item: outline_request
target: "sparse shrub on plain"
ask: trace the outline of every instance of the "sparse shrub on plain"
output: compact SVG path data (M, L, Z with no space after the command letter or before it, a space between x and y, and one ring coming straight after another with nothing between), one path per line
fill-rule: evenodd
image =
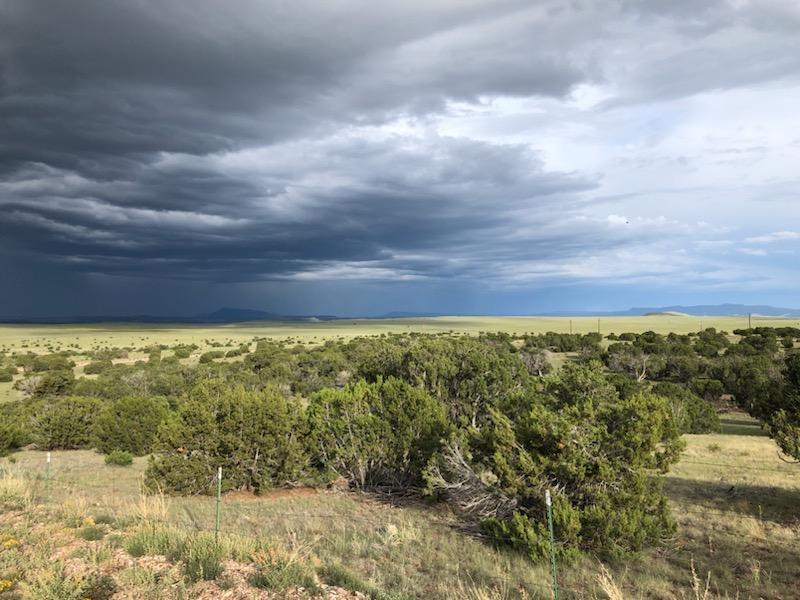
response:
M199 359L200 364L205 364L210 363L217 359L224 358L225 356L225 352L220 350L211 350L213 351L208 351L202 354Z
M122 450L112 450L105 458L105 462L107 465L118 466L130 466L133 462L133 455L129 452Z
M297 556L277 549L271 549L255 554L254 559L255 572L247 579L249 583L255 587L283 593L295 587L302 587L312 592L318 589L318 585L312 569Z
M11 382L16 371L16 367L2 367L0 370L0 382Z
M123 546L126 552L135 557L147 555L167 555L172 551L173 545L183 535L182 531L154 523L143 523L139 528L124 539Z
M82 591L84 600L111 600L118 590L116 583L110 574L98 571L87 576L84 580L82 587Z
M84 367L84 374L99 374L113 367L113 364L111 360L97 360L92 362L91 362Z
M32 573L26 589L33 600L85 600L84 589L86 582L83 576L74 572L70 572L62 561L56 561L46 565Z
M78 531L78 536L82 539L89 541L97 541L102 539L105 535L105 530L101 527L95 524L91 525L87 525L82 528Z
M214 580L222 574L223 568L221 563L223 556L223 548L211 535L202 533L185 537L172 546L167 556L172 562L182 561L184 575L188 581L192 583L203 580Z

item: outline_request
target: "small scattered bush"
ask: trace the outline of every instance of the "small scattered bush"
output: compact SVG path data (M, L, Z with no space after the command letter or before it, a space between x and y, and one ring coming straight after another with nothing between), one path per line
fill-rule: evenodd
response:
M105 462L107 465L120 466L130 466L133 462L133 455L127 451L119 450L114 450L105 457Z
M99 374L113 367L113 364L111 360L102 360L98 361L94 361L88 364L84 368L84 374Z
M205 364L210 363L217 359L223 358L225 356L225 352L220 350L214 350L203 353L200 357L199 361L201 364Z
M174 545L167 557L173 562L182 561L185 578L192 583L202 580L214 580L222 574L223 570L221 563L223 556L223 548L213 537L207 534L190 535Z
M116 522L115 518L111 515L105 513L95 516L94 519L95 524L100 525L107 525L111 526Z
M84 600L110 600L118 590L118 588L112 576L106 573L96 572L88 576L84 581L82 588L82 593Z
M182 535L181 531L152 523L142 525L140 528L124 539L123 546L126 552L134 557L139 557L147 555L168 555L172 552L174 540L178 539Z
M254 555L255 570L248 579L249 583L255 587L283 593L293 587L302 587L313 592L319 588L313 572L309 567L302 563L298 557L287 554L278 550L270 550Z
M56 561L39 570L31 579L28 589L31 598L39 600L86 600L85 590L86 580L76 573L70 573L62 561Z
M343 588L353 592L358 592L373 600L411 600L410 596L395 594L388 594L383 592L357 575L347 569L341 564L336 563L334 564L327 564L321 567L318 572L321 579L329 585Z
M81 538L87 541L97 541L102 539L105 535L105 530L101 527L97 525L87 525L80 529L77 535Z

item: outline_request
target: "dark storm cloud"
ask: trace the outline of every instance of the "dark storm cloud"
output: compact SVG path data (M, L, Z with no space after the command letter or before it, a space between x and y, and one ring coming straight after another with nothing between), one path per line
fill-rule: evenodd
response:
M642 227L585 216L588 193L598 185L600 175L553 172L528 144L497 144L424 132L426 121L456 112L458 103L484 107L495 98L547 98L562 103L583 84L612 83L615 93L611 103L646 102L796 75L800 53L790 22L798 14L789 3L676 2L533 2L528 0L407 2L402 3L106 0L7 0L0 5L0 261L42 266L42 273L100 274L208 281L501 279L576 276L564 266L598 253L650 243L654 231L679 234L680 225L662 221Z
M137 172L136 180L94 180L74 173L39 165L17 173L0 184L5 217L0 222L0 235L18 251L58 258L66 268L83 271L233 280L270 277L291 277L327 266L359 263L364 271L342 271L343 276L388 277L421 277L453 275L475 267L457 260L478 254L487 260L494 254L547 258L557 257L568 245L551 242L568 232L548 223L556 214L565 219L581 204L575 193L593 188L594 182L574 175L546 173L538 157L525 148L435 137L423 141L392 136L374 141L354 140L347 137L284 144L217 157L174 155Z
M101 0L72 3L35 0L11 0L0 9L3 86L0 116L7 125L2 158L6 161L39 161L98 172L98 161L160 151L200 153L264 143L304 133L325 131L344 123L379 122L397 114L441 110L446 99L473 100L485 94L562 95L585 76L566 56L537 50L537 41L518 35L500 46L484 29L508 30L507 19L526 5L522 2L474 3L466 2L410 3L402 9L376 8L375 3L348 3L178 2L130 2ZM126 163L109 163L116 170L129 168ZM544 22L537 17L535 27L542 30Z

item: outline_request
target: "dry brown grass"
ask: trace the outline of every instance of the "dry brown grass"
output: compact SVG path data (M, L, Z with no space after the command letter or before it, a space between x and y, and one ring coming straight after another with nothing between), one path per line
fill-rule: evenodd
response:
M742 416L725 417L737 434L687 436L687 455L667 476L666 489L679 526L675 537L662 546L601 567L590 558L558 566L563 598L683 599L796 597L796 584L800 577L800 526L796 513L800 500L800 468L778 460L774 443ZM367 495L332 492L279 494L257 498L232 495L223 500L221 544L226 555L239 562L266 548L279 547L312 565L337 563L371 586L404 597L497 599L546 598L550 587L549 565L531 563L522 555L492 547L461 532L456 519L444 508L414 503L395 506ZM214 529L214 499L206 497L176 498L140 494L139 481L146 462L138 459L132 468L112 469L106 466L101 455L85 451L53 452L52 504L89 516L107 512L128 523L165 522L177 533ZM24 497L33 481L18 474L43 474L43 453L23 452L17 454L15 496ZM146 578L148 573L134 569L132 574ZM65 504L68 495L77 497Z

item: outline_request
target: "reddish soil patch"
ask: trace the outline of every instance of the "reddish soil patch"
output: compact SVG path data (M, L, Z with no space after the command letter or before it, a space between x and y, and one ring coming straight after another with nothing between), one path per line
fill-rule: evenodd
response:
M317 495L323 493L318 489L310 487L298 487L296 488L283 488L270 490L259 495L246 491L235 491L225 494L225 499L237 501L249 501L270 500L297 497L307 497Z

